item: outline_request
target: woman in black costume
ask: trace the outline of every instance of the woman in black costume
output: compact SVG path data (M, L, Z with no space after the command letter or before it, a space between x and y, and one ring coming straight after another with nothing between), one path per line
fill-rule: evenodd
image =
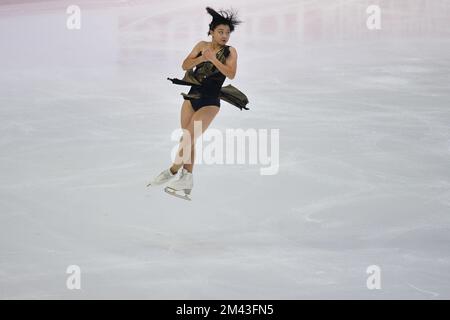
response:
M247 97L236 88L230 85L222 88L225 78L234 79L237 68L237 50L233 47L226 45L230 38L230 34L241 21L237 20L235 12L222 10L218 12L207 6L206 11L213 17L208 33L212 38L210 42L204 41L198 42L182 63L182 69L187 71L182 80L167 78L175 84L192 86L188 94L182 93L184 100L181 110L181 126L184 132L182 137L175 161L170 168L166 169L153 179L148 185L160 185L166 183L176 175L180 168L182 169L179 179L173 181L165 190L169 193L190 200L189 195L193 187L193 179L192 175L195 152L195 141L210 125L220 109L220 98L242 109L249 109L244 106L248 103ZM201 132L194 131L194 122L201 123ZM184 195L179 195L176 191L184 191ZM182 152L186 151L185 157Z

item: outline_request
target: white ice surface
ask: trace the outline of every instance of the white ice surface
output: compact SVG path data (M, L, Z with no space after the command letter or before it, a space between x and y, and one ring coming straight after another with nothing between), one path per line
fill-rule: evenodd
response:
M368 31L365 27L366 7L374 1L261 1L232 2L178 1L94 1L77 1L82 9L82 30L66 30L66 8L73 1L39 1L12 5L3 0L0 10L0 299L92 299L96 298L183 299L281 299L317 298L408 299L450 298L450 43L448 27L450 8L449 1L377 1L383 10L382 31ZM160 189L146 189L146 182L170 164L170 151L176 143L169 138L178 125L184 87L172 85L166 77L182 77L181 63L197 40L208 40L206 5L237 8L244 23L233 32L229 43L239 51L237 78L227 81L248 94L250 111L242 111L224 102L212 127L224 131L228 128L280 129L280 171L275 176L260 176L258 165L196 165L192 203L168 196ZM77 264L81 269L81 291L66 289L66 267ZM377 264L381 269L382 290L368 290L366 267Z

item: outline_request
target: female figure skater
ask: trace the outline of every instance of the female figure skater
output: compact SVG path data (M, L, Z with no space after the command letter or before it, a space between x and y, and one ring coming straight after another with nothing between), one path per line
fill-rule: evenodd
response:
M235 48L226 45L230 37L230 33L234 31L235 26L241 23L233 12L219 10L220 14L208 6L207 11L213 18L209 26L208 35L212 36L211 42L202 41L198 42L183 62L181 67L187 71L183 80L167 78L176 84L190 85L191 89L188 94L182 93L184 100L181 110L181 125L183 132L176 158L171 167L163 171L148 184L154 186L164 184L174 178L181 167L182 169L179 179L172 181L165 189L169 194L190 200L189 196L193 187L193 171L195 152L195 141L209 126L219 111L221 98L243 109L248 101L244 94L235 88L229 85L232 90L229 95L221 91L225 78L233 79L236 73L237 65L237 52ZM197 120L201 122L201 132L194 132L194 124ZM184 195L180 195L176 191L184 191Z

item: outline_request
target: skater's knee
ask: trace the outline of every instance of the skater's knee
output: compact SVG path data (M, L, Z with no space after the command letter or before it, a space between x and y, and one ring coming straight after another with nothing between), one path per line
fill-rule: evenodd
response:
M186 143L189 143L189 141L191 145L195 142L198 137L197 135L197 138L194 134L194 130L192 130L190 128L185 130L183 135L182 140L186 141ZM185 139L187 140L184 140ZM181 140L180 141L181 143Z
M192 138L194 134L194 128L190 126L188 127L183 129L183 133L182 138L187 136L189 139L193 139Z

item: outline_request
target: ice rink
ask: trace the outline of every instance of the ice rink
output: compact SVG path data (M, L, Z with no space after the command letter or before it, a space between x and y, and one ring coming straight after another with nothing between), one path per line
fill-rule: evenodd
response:
M450 0L346 0L154 1L136 0L0 1L0 299L450 299L450 27ZM219 113L210 128L224 132L228 129L279 129L279 172L274 175L260 175L261 164L197 164L194 169L194 187L191 202L169 196L161 188L146 188L147 181L171 164L172 132L180 126L181 94L190 88L172 84L166 77L183 77L182 62L197 41L212 39L206 35L211 20L204 7L235 8L244 24L237 26L228 43L238 51L237 77L224 81L242 90L250 98L249 109L243 111L223 101ZM366 7L375 4L381 8L381 30L368 30ZM81 29L69 30L67 8L75 3L81 10ZM81 289L69 290L67 267L80 266ZM379 267L381 288L370 290L367 285L369 265Z

